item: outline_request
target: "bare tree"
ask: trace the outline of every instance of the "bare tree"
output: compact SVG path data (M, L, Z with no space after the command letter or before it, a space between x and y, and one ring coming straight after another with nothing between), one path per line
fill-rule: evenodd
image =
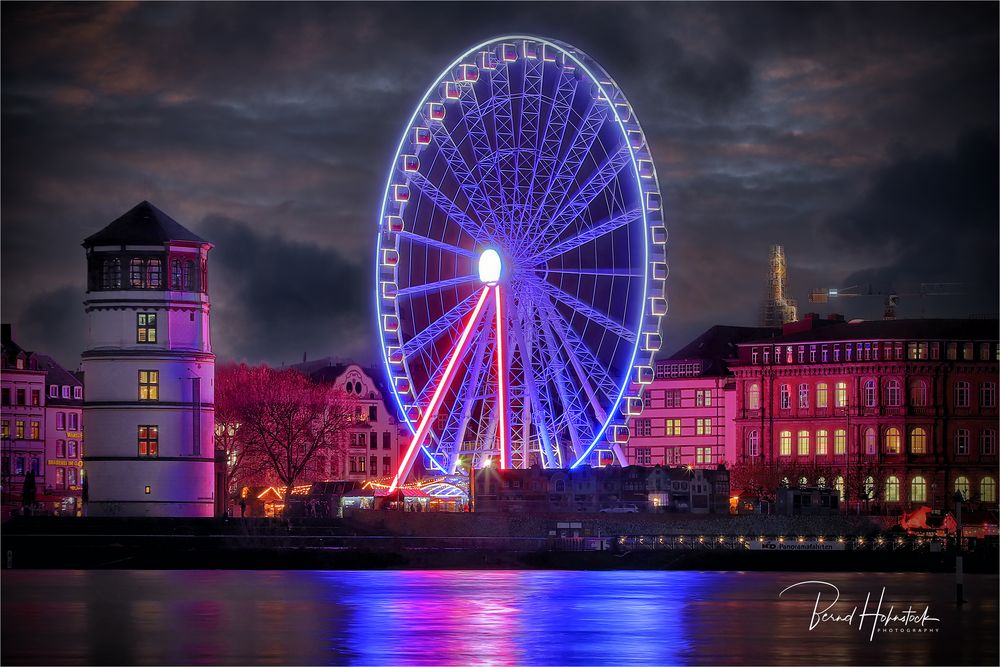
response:
M783 475L777 464L756 458L746 458L730 465L730 487L734 492L747 493L754 495L766 502L771 503L775 502L778 487Z
M234 401L239 407L230 419L236 420L235 438L237 446L246 448L244 455L253 461L259 461L285 488L287 499L295 483L311 471L319 453L338 463L343 455L344 441L342 435L351 422L351 405L344 395L330 385L317 384L293 369L279 370L262 367L245 367L237 373L239 397Z
M267 463L261 453L249 443L245 432L241 430L247 392L255 369L245 364L225 364L217 366L215 384L215 424L216 448L225 452L226 460L226 489L229 494L235 494L238 487L273 482L273 475L268 474Z

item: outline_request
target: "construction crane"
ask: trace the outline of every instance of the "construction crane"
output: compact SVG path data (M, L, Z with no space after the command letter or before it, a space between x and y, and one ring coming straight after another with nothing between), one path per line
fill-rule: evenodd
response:
M887 290L873 290L869 284L867 292L858 292L858 285L842 288L815 288L810 291L808 301L814 304L826 304L832 299L851 297L870 297L877 296L884 297L884 320L896 320L896 308L901 297L954 296L965 294L961 289L964 283L952 282L942 283L920 283L920 288L918 292L908 293L900 293L891 288Z

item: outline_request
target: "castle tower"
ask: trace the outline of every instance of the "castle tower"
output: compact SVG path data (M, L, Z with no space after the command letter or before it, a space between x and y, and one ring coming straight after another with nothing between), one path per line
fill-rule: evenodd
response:
M790 299L786 295L787 268L783 246L775 245L770 248L768 283L768 290L767 295L761 308L760 325L766 327L780 327L785 323L797 320L797 307L795 301Z
M208 517L214 514L214 360L210 341L207 255L212 246L145 200L84 242L88 265L88 283L85 307L89 324L89 344L81 359L86 385L83 416L87 439L85 462L90 516L163 516Z

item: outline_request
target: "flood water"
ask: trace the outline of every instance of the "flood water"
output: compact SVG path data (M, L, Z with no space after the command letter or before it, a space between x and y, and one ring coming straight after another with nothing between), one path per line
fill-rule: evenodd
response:
M169 664L525 665L826 664L998 664L998 576L965 576L967 605L955 606L953 577L941 574L576 571L3 571L2 575L2 664ZM884 586L881 613L909 608L939 620L880 622L874 617L859 619L870 591L869 613L874 613ZM841 600L829 611L845 616L857 606L854 621L826 621L808 629L819 594L821 610L833 601L838 587ZM825 581L793 588L778 598L783 588L807 580ZM893 630L869 636L873 625Z

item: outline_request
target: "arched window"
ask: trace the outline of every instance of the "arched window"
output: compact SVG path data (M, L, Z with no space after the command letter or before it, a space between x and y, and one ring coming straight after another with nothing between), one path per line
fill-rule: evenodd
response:
M753 383L748 386L747 403L747 408L751 410L758 410L760 407L760 388L758 384Z
M901 451L901 442L900 433L898 429L894 427L889 427L885 433L885 452L888 454L899 454Z
M825 383L818 383L816 386L816 408L828 408L829 404L828 389L828 385Z
M901 397L900 384L897 380L893 379L888 381L886 388L886 402L888 406L897 407L901 405Z
M980 501L991 503L995 503L997 499L996 492L996 482L994 478L987 476L982 479L980 483Z
M779 486L783 488L788 488L789 486L789 480L787 476L786 477L782 477L782 478L779 483Z
M161 260L158 258L150 258L147 263L147 287L151 289L157 289L161 288L162 268Z
M842 429L836 429L834 432L834 454L841 456L846 454L846 430Z
M819 456L824 456L828 455L828 430L822 429L817 431L816 436L816 454Z
M927 403L927 383L921 380L915 380L910 385L910 405L916 407L926 407Z
M799 488L804 488L808 486L808 481L806 477L803 476L798 479L798 484Z
M987 382L980 385L980 407L985 408L992 408L996 407L996 384L992 382Z
M817 486L820 488L826 488L827 484L827 481L825 477L821 476L820 476L817 481Z
M916 476L911 480L910 493L910 502L927 502L927 487L925 478L921 476Z
M874 428L867 428L864 433L865 451L866 455L877 455L877 435Z
M862 499L871 500L874 496L874 492L875 486L874 479L871 475L865 478L862 489Z
M863 384L864 405L867 407L873 407L877 405L877 395L875 381L873 380L868 380Z
M104 259L102 263L102 274L101 285L103 289L121 289L121 263L120 259L116 257Z
M797 452L798 456L808 456L810 448L810 435L808 431L803 430L798 432L798 437L797 441L798 443Z
M927 433L925 429L921 427L916 427L912 429L910 436L910 450L912 454L927 454Z
M847 384L846 382L838 382L835 386L835 407L840 408L847 407L848 403Z
M955 479L955 492L961 494L964 501L968 500L970 496L970 486L969 479L963 475Z
M758 457L760 453L760 445L759 434L757 430L752 430L747 433L746 440L746 454L750 457Z
M960 455L966 455L970 454L970 433L969 429L960 429L955 430L955 441L956 453Z
M791 431L781 431L779 435L779 456L791 456L792 444L792 436Z
M892 475L887 478L885 485L885 494L884 499L889 502L895 502L899 501L899 480L897 476Z
M844 500L845 490L844 478L841 476L836 476L834 480L833 486L837 491L841 500Z

